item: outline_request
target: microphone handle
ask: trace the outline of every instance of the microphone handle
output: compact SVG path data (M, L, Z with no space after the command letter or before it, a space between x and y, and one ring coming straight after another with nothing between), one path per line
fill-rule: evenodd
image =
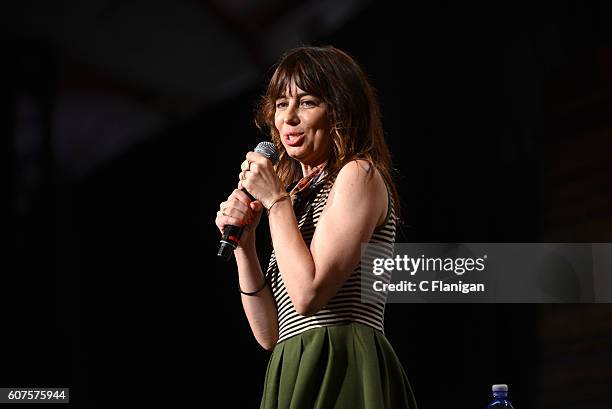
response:
M224 228L224 233L222 238L220 241L217 256L222 258L227 261L230 259L233 252L237 247L241 236L243 231L243 226L225 225ZM244 188L242 190L252 201L257 200Z

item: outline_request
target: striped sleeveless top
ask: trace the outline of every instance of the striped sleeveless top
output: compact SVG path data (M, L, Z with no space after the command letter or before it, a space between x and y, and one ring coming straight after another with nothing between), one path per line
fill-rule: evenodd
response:
M302 316L297 313L287 292L273 250L266 273L277 307L279 323L279 343L291 337L313 328L349 322L358 322L384 332L384 313L387 293L370 291L375 280L389 283L391 276L389 272L375 278L371 273L362 277L361 270L361 261L344 284L320 311L310 316ZM299 228L305 243L309 247L320 216L327 202L335 177L322 177L306 200L298 206L294 205ZM364 253L363 261L374 256L392 258L396 232L396 217L392 195L388 194L388 209L385 221L375 229L369 242L375 250ZM362 292L362 288L368 293Z

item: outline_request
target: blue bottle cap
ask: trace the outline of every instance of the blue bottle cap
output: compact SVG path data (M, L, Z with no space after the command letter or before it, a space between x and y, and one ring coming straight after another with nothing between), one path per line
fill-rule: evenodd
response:
M492 391L495 392L507 392L508 390L508 388L507 384L496 384L492 386Z

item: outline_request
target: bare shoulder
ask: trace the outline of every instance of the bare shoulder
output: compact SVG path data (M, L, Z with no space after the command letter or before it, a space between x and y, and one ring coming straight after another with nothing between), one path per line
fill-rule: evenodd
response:
M347 163L341 169L338 174L335 185L337 184L340 189L347 187L351 187L351 189L364 189L374 194L381 190L385 190L385 183L379 171L368 161L362 159L358 159Z
M348 201L348 205L352 206L365 205L370 214L376 214L379 221L386 215L388 198L386 185L382 176L375 166L366 160L358 159L347 163L341 168L333 185L329 198L331 202Z

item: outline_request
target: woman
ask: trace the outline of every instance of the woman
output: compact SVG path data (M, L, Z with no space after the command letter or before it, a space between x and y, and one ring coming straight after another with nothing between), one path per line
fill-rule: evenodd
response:
M361 243L393 244L399 200L390 173L390 153L384 141L379 109L373 90L359 66L349 55L333 47L301 47L288 52L280 60L260 104L256 121L259 127L268 131L281 156L276 166L259 153L249 152L241 168L238 187L220 206L215 223L222 232L225 225L244 225L244 231L235 253L243 306L254 336L263 348L273 351L267 371L261 408L411 408L417 408L405 372L383 333L384 294L372 303L361 302ZM256 252L255 230L263 210L267 209L273 250L265 277L262 272ZM245 189L257 200L251 201L241 188Z

